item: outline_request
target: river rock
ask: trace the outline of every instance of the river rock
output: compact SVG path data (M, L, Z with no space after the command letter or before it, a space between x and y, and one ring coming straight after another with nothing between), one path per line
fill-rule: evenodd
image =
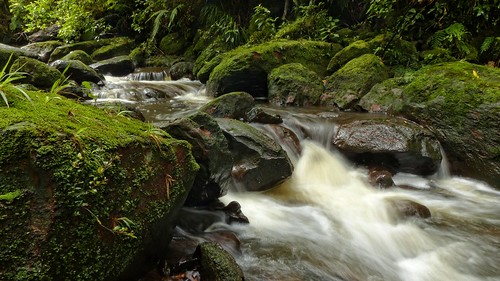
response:
M431 217L431 212L426 206L416 202L410 200L396 199L389 199L390 204L395 210L398 217L406 218L411 217L427 218Z
M254 98L249 94L245 92L232 92L219 97L214 99L200 108L199 111L206 113L214 117L221 118L229 118L243 120L245 121L248 120L248 114L251 109L254 108L255 104Z
M166 136L154 135L143 122L118 116L111 116L98 108L82 105L71 100L61 99L54 102L45 102L46 93L30 92L33 102L18 98L10 108L0 107L0 239L0 275L2 280L93 280L136 280L146 266L156 262L166 252L178 211L183 204L193 183L198 167L191 153L189 143Z
M91 53L92 59L96 61L100 61L126 55L129 55L131 51L135 48L135 44L133 40L123 37L108 39L107 42L108 44L97 49Z
M228 148L228 143L222 131L215 120L205 113L199 113L185 118L176 120L166 125L160 127L176 138L188 141L192 146L193 155L200 166L200 170L196 176L195 183L186 201L186 206L200 206L208 204L216 200L227 193L231 181L232 156Z
M291 176L292 170L292 165L285 151L272 139L254 127L238 120L217 118L217 122L222 129L229 143L229 149L233 156L233 162L232 175L236 184L246 190L251 191L264 191L276 185Z
M117 57L99 61L89 66L101 73L116 76L124 76L133 72L135 68L133 61L127 56L121 56Z
M368 179L370 184L375 187L380 188L389 188L395 186L395 184L392 178L393 174L389 171L387 169L381 168L370 168L368 172Z
M318 105L323 91L323 83L321 78L314 72L305 67L299 63L293 63L280 66L271 71L268 76L268 97L270 103L281 106L307 106Z
M378 164L397 171L425 175L429 175L434 173L438 170L441 160L440 145L436 138L428 131L414 122L400 118L377 118L379 119L353 120L343 121L333 139L333 144L337 146L339 150L356 163L369 166Z
M84 51L82 50L74 50L76 51L72 51L63 57L61 60L66 61L73 60L77 60L87 65L89 65L93 63L93 60L91 56Z
M185 48L186 43L187 45L186 39L181 35L183 34L176 33L172 33L165 35L160 41L159 48L164 54L171 55L180 55L183 51Z
M194 255L196 257L200 260L201 267L200 272L203 280L220 281L229 281L227 280L237 281L244 280L243 272L231 254L223 249L218 243L212 242L203 242L198 247Z
M362 97L377 83L384 81L390 77L390 70L382 62L379 57L372 54L366 54L350 61L335 73L326 78L326 88L325 93L321 98L321 105L335 105L342 109L354 109L354 107L360 99Z
M467 176L484 180L495 187L500 188L500 151L498 147L500 140L499 128L500 120L500 69L463 62L450 62L425 67L415 72L412 76L400 81L395 85L386 84L386 90L379 95L373 93L369 100L365 100L361 106L368 108L378 105L391 113L401 115L420 124L432 130L447 154L452 173ZM396 91L392 89L402 89Z
M59 34L60 26L59 26L55 24L42 29L37 31L33 33L28 36L28 41L32 43L37 42L44 42L48 41L57 40L58 34Z
M38 59L44 62L48 62L50 56L54 50L58 47L63 45L63 43L59 41L51 40L53 41L48 41L32 43L21 47L21 49L37 54Z
M10 62L12 64L19 56L23 56L36 59L38 58L38 55L34 52L20 48L7 45L3 44L0 43L0 65L3 69L3 67L7 62L12 55L12 58Z
M85 41L62 45L64 46L57 47L51 55L49 62L52 62L60 59L72 51L76 50L80 50L84 51L88 54L92 54L96 50L104 46L112 44L118 41L128 41L131 39L124 37L118 37L116 38L111 38Z
M67 60L69 61L61 60L57 60L49 64L62 72L66 70L65 74L75 81L80 84L84 81L95 82L93 83L98 83L105 80L103 76L90 67L78 60Z
M251 46L244 46L240 47L216 57L206 64L197 74L197 75L203 83L203 78L209 78L207 82L207 93L211 95L217 96L236 91L245 91L256 97L268 97L267 76L271 70L281 65L292 63L300 63L309 69L315 72L321 77L325 75L328 62L333 55L341 48L340 45L322 42L308 41L297 41L279 40Z
M173 65L172 66L169 71L169 74L172 80L178 80L183 78L187 78L191 80L195 79L193 72L193 65L195 65L191 62L186 62L180 61L182 62L178 62Z
M56 81L60 79L64 79L60 71L55 68L48 65L38 60L26 57L21 56L13 63L12 68L22 72L26 73L25 78L19 81L19 82L31 84L37 87L44 88L50 88Z

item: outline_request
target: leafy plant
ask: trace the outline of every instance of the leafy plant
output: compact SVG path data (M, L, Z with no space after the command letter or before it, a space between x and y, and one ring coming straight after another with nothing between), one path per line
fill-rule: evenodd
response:
M58 94L65 89L70 87L71 86L68 81L70 77L66 77L66 73L71 65L72 64L68 64L62 73L60 78L55 81L52 86L49 92L51 94Z
M500 37L486 37L481 45L480 49L480 53L483 58L486 62L492 62L497 65L500 64Z
M470 34L462 23L455 23L444 29L437 31L430 39L430 45L434 48L450 48L457 56L462 58L469 54L471 51L467 42L467 36Z
M9 102L7 97L9 88L23 94L24 97L31 102L32 101L29 95L20 87L13 85L14 82L25 78L26 73L18 71L19 69L15 71L7 71L7 69L13 56L12 53L6 63L0 71L0 95L5 103L6 107L10 107Z

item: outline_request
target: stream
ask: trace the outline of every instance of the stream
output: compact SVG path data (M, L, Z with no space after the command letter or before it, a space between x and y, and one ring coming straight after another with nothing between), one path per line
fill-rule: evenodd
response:
M280 109L262 105L265 110L282 115L285 126L295 132L301 138L299 127L305 127L314 132L309 139L301 139L301 154L285 143L281 143L295 166L294 173L289 180L267 192L255 193L232 191L221 199L225 204L237 200L251 224L226 224L221 221L210 226L207 231L233 231L241 241L241 254L234 256L245 273L245 280L370 280L401 280L414 281L437 280L473 281L478 280L500 280L500 192L478 180L450 175L444 160L439 174L428 177L399 173L393 179L397 186L412 186L412 189L399 188L377 189L368 185L366 170L355 167L341 156L327 141L335 130L335 120L339 118L355 118L355 114L334 112L327 109ZM154 123L177 118L193 112L211 99L205 95L204 85L196 81L133 81L107 77L106 88L99 92L93 103L119 103L133 106L144 115L146 121ZM399 216L392 205L393 200L410 200L427 206L432 215L429 219ZM272 134L266 125L255 125L265 133Z

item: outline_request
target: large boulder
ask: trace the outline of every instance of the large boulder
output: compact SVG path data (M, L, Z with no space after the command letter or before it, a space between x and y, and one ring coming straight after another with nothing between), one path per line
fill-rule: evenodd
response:
M292 165L285 151L271 138L262 132L248 124L234 119L218 118L216 120L223 131L229 143L229 149L233 156L233 161L232 176L238 188L250 191L264 191L275 186L289 177L292 172Z
M48 62L50 56L54 50L58 47L63 45L63 43L59 41L51 40L53 41L48 41L32 43L21 47L21 49L28 51L32 53L37 54L38 59L39 59L44 62Z
M0 241L0 280L136 280L146 265L152 266L167 250L177 213L187 197L198 168L187 143L149 129L143 122L118 116L113 117L98 108L82 105L70 100L62 99L47 101L45 93L29 92L33 102L13 96L14 102L12 108L0 107Z
M80 50L74 50L76 51L72 51L60 59L64 61L74 60L78 60L87 65L89 65L93 63L93 60L91 56L84 51Z
M63 77L60 71L55 68L48 65L38 60L22 56L15 60L12 66L13 69L26 73L25 78L19 81L19 82L31 84L37 87L46 88L50 88L55 82Z
M187 43L185 38L180 34L178 33L170 33L163 37L160 42L159 47L161 51L165 54L170 55L181 55L184 50Z
M292 63L280 66L272 70L268 76L268 81L269 101L273 104L283 106L287 105L296 106L305 106L318 105L323 91L323 83L321 78L314 72L305 67L299 63Z
M50 65L56 68L60 71L63 72L73 80L81 84L83 81L87 81L97 83L103 81L104 77L93 69L82 62L78 60L58 60L51 63Z
M426 175L430 175L438 171L441 161L440 145L436 138L427 130L417 124L401 118L390 118L386 118L351 120L344 121L340 124L335 136L333 138L333 144L343 153L356 163L368 166L375 165L381 165L395 171Z
M387 79L390 77L390 69L384 65L380 58L372 54L366 54L350 61L340 69L326 79L326 88L325 93L321 98L321 105L335 105L342 109L353 109L357 103L374 85Z
M119 56L129 55L135 47L134 40L122 37L118 37L113 40L109 41L107 45L101 47L92 52L91 57L96 61L108 59Z
M389 88L382 92L384 97L379 99L374 92L371 98L372 102L364 101L362 107L371 108L376 104L394 114L402 115L429 128L439 140L448 156L452 172L485 180L496 187L500 187L500 151L498 147L500 140L499 130L500 118L500 69L463 62L450 62L424 67L396 85L399 90L395 91Z
M178 80L183 78L187 78L191 80L195 79L193 72L193 65L195 65L191 62L186 62L182 61L174 64L169 70L169 75L172 81L173 80Z
M339 69L351 60L365 54L374 53L371 47L366 41L362 40L358 40L350 44L346 47L341 50L333 56L328 65L328 71L333 73Z
M52 62L56 60L60 59L66 55L70 52L76 50L80 50L84 51L88 54L91 54L98 49L104 46L110 45L120 41L130 41L130 39L125 37L119 37L117 38L112 38L96 40L84 41L65 45L57 47L51 55L49 62Z
M10 63L13 63L19 56L23 56L36 59L38 57L37 54L29 50L28 50L3 44L0 43L0 66L2 67L6 64L10 57L11 59Z
M207 93L211 95L217 96L236 91L245 91L251 94L255 97L268 97L267 82L267 75L275 68L281 65L291 63L300 63L311 70L315 72L321 77L326 76L326 68L331 57L341 48L340 45L313 41L292 41L283 40L279 41L274 41L252 46L243 46L214 58L201 69L197 74L200 79L200 73L211 73L207 82Z
M186 118L176 120L161 127L171 135L176 138L188 141L192 146L193 155L200 166L200 169L197 175L192 189L186 201L186 205L191 206L202 206L214 202L220 197L226 194L231 183L232 156L228 148L228 143L222 131L215 120L205 113L198 113Z

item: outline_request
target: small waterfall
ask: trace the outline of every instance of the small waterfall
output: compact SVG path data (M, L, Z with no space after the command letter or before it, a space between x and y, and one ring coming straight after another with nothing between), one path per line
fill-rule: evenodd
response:
M442 146L440 146L440 150L442 158L441 163L441 164L438 171L438 177L441 179L449 179L451 175L450 172L449 163L445 152Z
M168 73L168 69L164 68L156 67L148 67L146 68L141 68L137 69L132 73L127 76L128 79L135 81L162 81L169 80Z

